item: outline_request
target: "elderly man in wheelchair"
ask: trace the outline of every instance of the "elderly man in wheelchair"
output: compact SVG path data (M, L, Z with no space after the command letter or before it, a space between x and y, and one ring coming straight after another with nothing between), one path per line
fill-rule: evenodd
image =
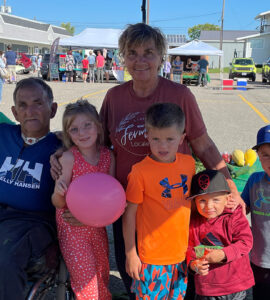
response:
M47 274L58 270L59 256L56 237L54 209L51 203L51 197L54 187L54 182L50 174L49 158L61 144L56 135L50 132L50 119L54 117L58 106L53 100L53 94L51 88L43 81L37 78L26 78L17 83L13 96L14 104L12 108L13 115L20 125L0 124L0 244L0 300L24 300L29 277L35 278L34 274ZM42 263L47 260L46 264Z

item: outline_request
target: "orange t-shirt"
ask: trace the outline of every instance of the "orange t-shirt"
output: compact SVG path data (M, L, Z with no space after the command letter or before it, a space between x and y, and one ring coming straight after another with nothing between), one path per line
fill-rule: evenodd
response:
M178 263L185 259L188 243L190 212L191 202L185 198L189 195L192 176L195 174L195 163L193 158L189 155L177 153L176 160L172 163L163 163L155 161L149 157L134 165L131 172L128 176L128 184L126 192L127 201L138 204L136 219L137 238L139 255L142 262L150 264L161 265L166 265Z

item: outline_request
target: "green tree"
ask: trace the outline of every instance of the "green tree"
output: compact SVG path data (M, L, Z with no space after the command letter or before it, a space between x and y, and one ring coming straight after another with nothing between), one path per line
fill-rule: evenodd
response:
M75 27L73 26L71 26L70 22L66 22L68 23L61 23L61 27L65 28L65 29L73 35L74 35L75 29Z
M220 30L220 26L218 25L211 24L207 23L203 24L196 25L192 27L188 28L188 34L191 40L198 39L200 36L201 30Z

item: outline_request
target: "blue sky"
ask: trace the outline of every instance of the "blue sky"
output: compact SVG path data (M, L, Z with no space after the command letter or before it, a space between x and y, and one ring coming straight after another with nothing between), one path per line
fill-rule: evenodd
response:
M70 22L75 28L75 34L77 34L87 27L116 28L124 28L126 24L141 22L142 18L141 8L142 0L70 0L6 0L6 4L12 7L12 14L23 17L57 25L59 25L63 22ZM217 25L221 24L222 0L150 0L150 24L159 27L164 33L179 34L184 34L188 37L187 31L189 27L199 24L209 23ZM260 23L253 18L261 12L270 11L270 0L225 0L224 21L224 30L255 30Z

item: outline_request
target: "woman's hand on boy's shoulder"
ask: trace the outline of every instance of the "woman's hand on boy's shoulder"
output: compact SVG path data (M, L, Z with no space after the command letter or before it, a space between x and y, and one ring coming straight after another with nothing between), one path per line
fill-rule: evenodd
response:
M239 193L235 184L232 179L227 179L227 182L231 191L231 193L229 196L226 207L231 209L234 210L236 209L239 204L242 206L243 213L246 214L246 205L242 198L241 199L240 193Z

